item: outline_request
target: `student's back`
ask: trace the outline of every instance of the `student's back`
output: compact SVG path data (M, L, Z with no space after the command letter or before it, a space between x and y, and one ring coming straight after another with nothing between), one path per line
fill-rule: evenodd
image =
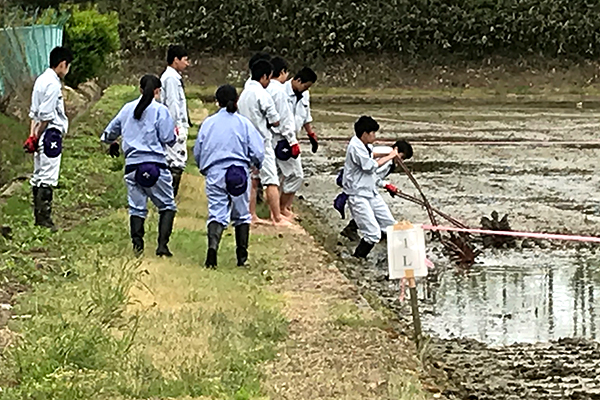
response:
M200 130L197 145L200 151L195 153L200 170L204 175L211 167L226 167L233 164L249 166L257 156L253 153L255 148L264 149L262 139L250 121L238 113L230 113L223 107L215 114L209 117L204 121Z
M140 100L138 99L126 104L107 128L108 133L114 130L120 130L122 137L122 146L127 165L136 164L142 162L166 163L166 153L165 146L173 143L176 139L173 133L174 127L174 123L168 111L167 107L153 100L144 111L141 118L138 120L134 118L134 112Z

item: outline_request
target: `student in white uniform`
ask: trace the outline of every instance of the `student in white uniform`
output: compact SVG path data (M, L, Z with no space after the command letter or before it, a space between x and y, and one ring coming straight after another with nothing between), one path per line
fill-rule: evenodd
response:
M56 47L50 52L49 63L50 67L36 79L33 90L29 116L31 119L30 134L24 145L26 151L34 154L34 172L30 181L33 193L35 224L56 231L57 229L52 219L52 211L53 189L58 183L60 170L63 136L67 133L69 122L64 109L61 80L68 74L73 57L71 51L62 47Z
M257 178L266 188L266 196L270 211L272 223L277 226L289 226L290 222L281 216L279 202L279 182L272 140L272 129L280 126L280 116L271 97L265 89L269 84L273 69L270 62L263 60L259 60L252 65L252 80L247 82L238 102L239 113L249 119L264 139L265 155L263 164L258 175L254 174L250 202L250 209L253 223L265 222L258 218L256 211L256 194L258 185Z
M295 118L284 85L287 80L288 74L288 64L282 57L275 57L271 60L273 67L273 75L267 91L273 99L276 109L280 116L280 124L276 131L273 132L273 142L276 158L277 170L280 177L281 188L281 195L280 202L281 212L287 219L292 219L291 209L286 208L287 205L286 200L299 190L303 179L302 168L300 158L300 146L296 136Z
M413 149L409 142L402 140L398 140L391 146L377 146L372 148L373 154L373 158L377 160L387 155L395 148L398 152L398 156L391 161L389 161L378 168L376 172L377 178L377 187L386 190L393 198L397 195L398 188L385 179L398 168L399 159L407 160L413 157ZM358 234L358 227L355 220L351 219L347 226L342 230L340 234L352 241L359 241L360 237ZM343 220L345 217L344 209L346 204L347 196L344 192L336 197L334 204L334 208L339 211ZM343 177L343 168L338 177L338 184L341 188Z
M177 45L173 45L168 48L167 55L167 67L161 77L162 88L160 101L168 108L172 118L175 122L175 133L177 137L176 143L172 146L167 146L167 162L173 178L173 187L175 196L177 195L182 175L187 162L187 145L188 131L190 124L183 82L181 74L189 65L188 56L186 50L181 46Z
M396 223L387 205L379 193L377 187L377 169L399 155L397 149L393 149L388 155L375 160L372 155L372 151L369 145L375 141L379 125L371 116L361 116L354 125L356 135L350 140L347 150L343 178L343 188L348 197L349 206L352 216L356 222L363 236L353 255L358 258L366 258L376 243L380 242L382 230Z
M312 69L305 67L298 72L294 77L283 85L286 93L287 99L294 115L295 127L295 136L297 137L302 129L306 131L312 146L312 152L316 153L318 146L317 136L312 127L312 118L310 110L310 104L309 89L317 81L317 75ZM281 205L282 213L288 218L293 218L292 205L296 193L301 187L304 178L300 154L298 157L287 161L283 166L282 171L284 178L284 184L282 188L281 201Z
M248 83L252 81L252 73L251 68L253 64L257 61L262 60L271 61L271 54L264 52L256 52L250 59L248 64L249 76L245 83L244 89ZM262 203L264 199L263 196L263 187L259 179L256 183L256 197L255 201L258 203Z

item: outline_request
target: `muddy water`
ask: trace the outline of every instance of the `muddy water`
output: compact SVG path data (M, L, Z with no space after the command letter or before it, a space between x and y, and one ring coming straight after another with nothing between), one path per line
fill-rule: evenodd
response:
M599 363L586 364L597 349L600 332L600 259L595 246L581 246L569 243L518 241L516 250L485 250L474 267L465 271L454 268L435 241L428 244L429 255L436 265L435 274L419 286L424 329L435 338L435 352L442 363L463 365L443 368L466 396L473 398L502 398L515 394L515 387L505 392L501 381L494 387L482 384L492 376L519 382L519 388L533 398L562 398L600 388L599 380L582 383L579 369L600 372ZM471 226L479 226L479 219L495 210L501 215L509 214L512 228L516 230L577 233L594 235L600 233L600 149L583 146L562 147L525 145L503 146L476 146L448 144L416 146L411 168L433 205ZM345 115L326 115L325 112L375 115L383 118L381 137L392 138L451 140L597 140L600 112L570 108L508 107L504 105L462 108L449 105L427 107L426 103L414 106L404 104L395 106L316 105L314 115L320 136L351 136L353 118ZM335 185L335 174L343 163L345 143L324 142L318 155L303 153L307 179L302 194L306 202L330 229L337 251L346 261L345 271L360 284L378 291L390 306L405 314L405 305L398 304L398 286L383 279L386 269L384 244L378 245L367 264L353 263L348 256L354 245L336 235L346 224L330 205L339 190ZM395 217L416 222L427 222L427 214L419 206L385 196ZM527 378L536 369L544 376L544 367L549 369L547 380L553 375L579 379L576 384L556 380L539 385L541 377ZM394 174L388 179L408 194L418 195L405 176ZM519 373L510 368L510 363L523 365ZM556 341L561 338L573 338L571 342Z

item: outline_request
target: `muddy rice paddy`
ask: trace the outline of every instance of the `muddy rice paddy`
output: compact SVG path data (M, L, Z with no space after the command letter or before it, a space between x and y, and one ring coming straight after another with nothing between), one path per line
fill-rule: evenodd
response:
M567 399L600 398L600 256L597 245L519 239L513 249L485 249L470 269L457 269L442 251L442 246L433 240L428 243L429 256L436 266L431 277L418 283L424 330L432 337L426 349L432 365L450 380L444 393L448 397L474 399ZM315 124L320 137L350 137L355 116L368 114L380 119L380 138L393 140L404 138L414 142L415 155L409 166L432 205L472 227L481 227L480 218L496 211L502 216L507 213L513 230L600 235L600 147L597 143L600 111L567 103L464 104L449 102L370 105L313 104ZM318 154L303 153L306 179L302 194L305 201L326 231L326 247L340 255L339 267L358 284L378 293L386 305L397 312L401 320L410 321L407 305L399 301L399 284L386 280L385 243L378 245L366 263L355 262L349 255L355 245L338 235L348 220L341 220L331 203L339 191L334 177L343 164L346 141L324 142ZM383 194L396 218L418 223L428 222L426 213L420 206ZM405 175L395 172L388 179L406 193L419 195ZM560 145L543 145L531 141L569 141ZM515 143L474 144L478 141Z

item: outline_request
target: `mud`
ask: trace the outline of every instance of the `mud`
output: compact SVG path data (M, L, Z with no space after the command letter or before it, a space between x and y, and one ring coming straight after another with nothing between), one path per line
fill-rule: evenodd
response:
M600 347L597 341L600 328L600 256L596 245L562 242L518 240L515 249L485 249L474 267L463 271L451 265L440 244L428 240L428 255L436 265L432 275L419 283L420 305L424 329L432 338L426 349L432 365L445 374L451 383L445 393L449 397L472 399L559 399L600 398ZM600 231L599 149L593 146L537 146L518 143L514 145L494 146L455 144L416 146L414 160L408 163L432 205L471 226L479 226L480 218L496 210L500 215L509 214L511 227L517 230L598 235ZM568 108L559 103L555 108L530 104L519 106L502 104L465 108L436 103L429 106L422 103L387 106L314 104L316 125L320 136L352 136L353 117L349 115L326 115L331 111L347 114L366 114L382 117L380 137L413 139L427 136L433 140L547 140L596 141L599 111ZM304 204L315 216L325 244L341 258L340 269L360 286L377 293L386 306L394 310L409 329L410 313L406 304L399 301L400 285L385 279L387 269L385 243L378 245L367 262L356 262L349 256L355 245L336 235L346 225L331 205L339 189L335 185L335 175L343 163L345 142L324 142L318 155L303 153L306 179L302 194ZM396 218L427 223L427 214L420 206L385 196ZM408 178L394 173L388 179L406 193L417 195Z

